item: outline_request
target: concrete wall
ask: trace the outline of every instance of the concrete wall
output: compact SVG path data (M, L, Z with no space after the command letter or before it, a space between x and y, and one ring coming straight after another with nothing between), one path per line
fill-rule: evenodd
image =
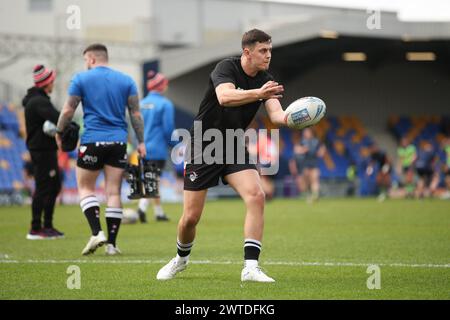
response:
M31 0L2 0L0 4L0 34L34 36L40 39L39 45L34 44L33 48L20 52L20 56L6 64L2 64L0 68L0 83L6 83L8 88L14 88L6 95L2 94L2 98L9 97L16 103L20 103L20 96L26 89L32 85L32 67L41 62L49 67L58 69L58 76L53 99L59 107L64 102L66 88L73 73L83 69L83 60L80 51L73 60L63 54L58 57L51 54L37 54L40 48L46 51L54 45L47 40L61 38L79 40L86 42L99 41L107 43L112 41L135 42L151 41L153 36L151 26L153 22L152 17L151 0L132 0L129 5L121 0L51 0L50 10L38 11L30 11ZM114 47L109 47L111 57L110 62L111 66L129 74L136 80L139 89L141 87L141 61L132 58L132 51L129 60L122 58L116 60ZM79 30L67 28L67 21L71 15L66 9L73 4L80 8L81 25ZM9 61L14 55L0 55L0 62ZM147 59L154 58L150 52Z
M133 29L136 20L150 18L151 14L151 0L132 0L132 5L126 5L126 2L119 0L51 0L51 9L43 11L34 11L30 10L30 2L34 0L5 0L0 2L0 32L4 33L34 35L61 36L67 36L81 38L87 35L91 29L114 26L119 28L119 33L126 34L125 30ZM81 18L81 30L69 30L66 26L66 22L70 15L67 12L67 8L72 5L76 5L80 8ZM114 31L107 34L103 32L103 36L109 37L114 37ZM129 39L134 40L135 33L131 32ZM119 27L123 28L122 32Z
M190 113L196 114L205 93L208 83L210 74L214 68L214 64L210 64L210 65L200 68L195 71L184 75L176 79L171 80L169 84L169 90L167 91L167 95L174 103Z

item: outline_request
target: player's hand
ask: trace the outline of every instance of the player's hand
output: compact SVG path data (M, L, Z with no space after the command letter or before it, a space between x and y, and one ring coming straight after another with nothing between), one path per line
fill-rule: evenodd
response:
M139 143L137 147L137 150L141 158L145 158L146 154L146 149L144 143Z
M278 99L282 98L282 94L284 91L284 87L277 82L273 81L268 81L259 89L259 93L260 99L268 100L269 99Z
M56 131L55 138L58 149L62 151L62 139L59 133L57 132Z

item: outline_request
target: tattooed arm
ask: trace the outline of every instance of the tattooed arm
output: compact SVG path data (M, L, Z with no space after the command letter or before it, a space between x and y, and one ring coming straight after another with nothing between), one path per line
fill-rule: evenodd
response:
M145 157L146 153L144 142L144 123L140 111L138 96L136 95L128 97L128 107L130 118L131 124L136 134L137 139L139 143L138 147L138 151L141 157Z
M62 132L63 132L68 123L70 123L72 119L76 109L78 105L81 100L81 98L77 96L69 96L69 97L65 104L64 105L59 117L57 125L57 132L61 133Z
M69 96L68 100L67 100L62 109L58 120L56 134L55 138L59 149L61 149L62 142L61 139L60 135L64 130L68 123L70 123L74 115L75 111L79 104L81 100L81 97L77 96Z

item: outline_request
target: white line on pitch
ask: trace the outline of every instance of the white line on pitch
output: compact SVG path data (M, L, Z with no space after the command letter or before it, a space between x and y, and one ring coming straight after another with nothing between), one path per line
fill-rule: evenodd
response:
M266 261L261 263L264 265L272 265L295 266L313 266L336 267L366 267L370 265L374 265L392 267L417 268L450 268L450 264L428 264L406 263L366 263L344 262L306 262L298 261L300 262L277 261ZM23 264L69 264L67 263L76 264L127 264L165 264L168 260L114 260L104 259L82 260L35 260L31 259L23 260L8 260L0 259L0 263ZM223 261L201 260L191 260L190 264L201 264L224 265L241 265L243 261Z

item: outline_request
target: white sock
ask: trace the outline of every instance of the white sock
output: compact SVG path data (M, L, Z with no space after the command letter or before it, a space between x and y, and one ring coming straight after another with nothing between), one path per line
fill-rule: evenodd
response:
M153 206L155 216L164 216L164 212L161 205L154 205L154 208Z
M258 267L258 260L245 260L245 267L252 268Z
M146 213L148 208L149 200L146 198L141 198L139 201L138 207L142 212Z
M177 254L176 258L177 262L186 262L189 260L189 256L191 255L189 255L182 257Z

